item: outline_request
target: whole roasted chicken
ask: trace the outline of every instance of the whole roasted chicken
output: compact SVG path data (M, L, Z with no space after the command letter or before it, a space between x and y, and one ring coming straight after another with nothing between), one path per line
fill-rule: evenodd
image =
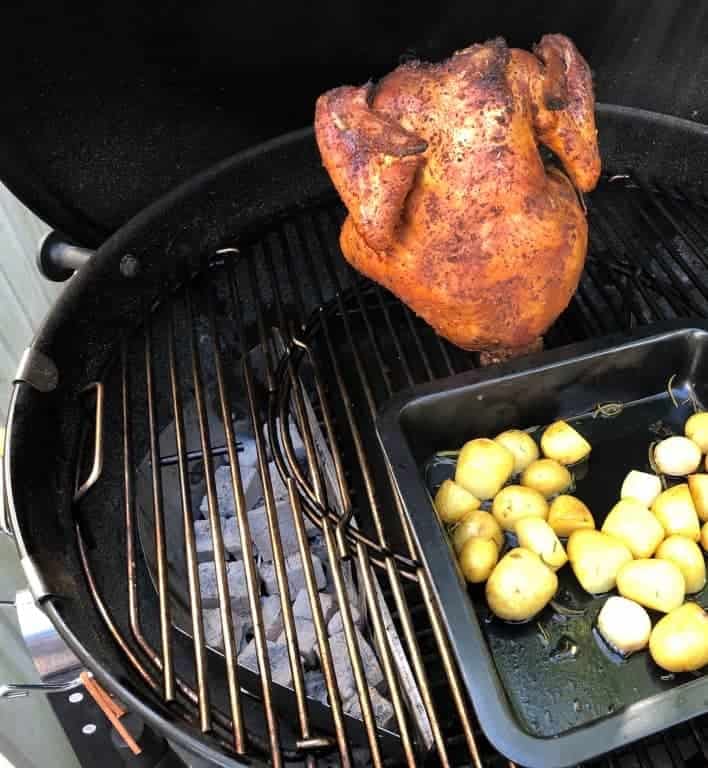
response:
M540 338L568 304L578 284L586 255L587 223L576 191L592 191L601 171L594 116L594 99L590 69L571 41L563 35L545 35L532 53L508 47L502 38L470 46L440 64L405 63L374 85L340 87L322 95L316 103L315 134L324 164L348 211L339 239L344 256L358 270L388 288L447 339L465 349L482 351L484 362L519 355L542 344ZM550 148L566 170L544 165L537 144Z

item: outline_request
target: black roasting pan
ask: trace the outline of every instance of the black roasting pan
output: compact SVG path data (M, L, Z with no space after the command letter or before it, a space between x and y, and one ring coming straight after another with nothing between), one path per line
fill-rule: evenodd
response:
M582 590L568 565L560 571L557 597L532 622L514 626L494 618L485 603L483 588L467 588L458 569L446 533L434 511L430 497L453 468L450 462L430 461L436 452L457 448L471 438L494 435L506 428L540 429L557 418L570 419L594 446L587 465L575 474L576 494L590 506L599 528L618 496L622 480L629 469L649 470L648 448L652 442L670 433L679 433L694 407L708 408L708 323L685 321L571 346L485 370L477 370L408 391L387 405L378 422L379 434L435 589L457 660L482 727L490 741L507 757L530 768L559 768L582 762L708 711L708 672L677 675L664 674L644 651L621 661L604 646L593 625L606 596L592 597ZM691 598L708 607L708 587Z

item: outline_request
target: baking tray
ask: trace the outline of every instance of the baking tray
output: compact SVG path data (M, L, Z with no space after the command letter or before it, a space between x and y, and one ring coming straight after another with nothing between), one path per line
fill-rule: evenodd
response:
M378 422L379 435L437 595L452 647L481 725L489 740L507 757L529 768L566 768L708 711L708 674L670 675L657 668L646 651L622 660L606 647L593 626L606 596L593 597L583 592L568 565L560 571L557 598L529 623L514 626L496 619L487 608L483 587L467 587L459 571L448 538L433 509L431 495L444 477L452 475L452 465L429 461L436 452L458 448L470 438L494 435L509 427L536 430L559 418L570 420L594 447L589 461L575 471L576 494L588 504L599 528L618 497L623 478L630 469L649 471L648 445L670 433L680 433L693 408L708 406L708 323L683 321L575 345L483 370L477 370L411 390L388 403ZM708 608L708 588L692 598Z

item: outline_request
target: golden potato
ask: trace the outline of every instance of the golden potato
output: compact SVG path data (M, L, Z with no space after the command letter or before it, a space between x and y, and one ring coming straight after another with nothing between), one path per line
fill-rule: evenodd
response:
M637 603L623 597L611 596L604 604L597 618L597 626L600 633L610 646L622 655L626 655L644 649L649 642L652 627L650 618L645 609Z
M465 542L458 559L462 572L466 580L471 583L480 583L486 581L498 562L499 550L495 542L491 539L472 537Z
M532 488L516 485L510 485L502 489L494 498L492 506L492 513L497 521L504 530L513 531L516 522L525 517L537 517L545 520L548 515L548 503L542 494Z
M700 541L701 545L706 552L708 552L708 521L703 526L701 532L701 536Z
M573 532L569 538L567 546L567 553L573 571L581 586L590 594L601 594L609 591L615 587L617 575L621 568L632 561L632 553L622 541L599 531L588 529L581 529Z
M521 484L536 490L548 498L564 491L569 488L572 482L572 477L567 468L553 459L546 458L534 461L525 469L521 476Z
M621 489L620 495L620 499L633 498L640 502L647 508L651 508L655 500L662 490L661 479L655 475L635 470L631 470L624 479Z
M546 521L539 517L524 517L516 522L515 530L520 547L527 549L536 553L548 567L555 571L561 568L568 560L566 553L555 532Z
M649 646L651 655L657 665L670 672L687 672L701 669L708 664L708 615L697 603L687 603L674 610L657 622L651 634Z
M466 514L479 508L481 503L475 496L452 480L446 479L439 488L434 500L434 506L439 517L443 523L452 524L459 522Z
M559 495L551 502L548 519L548 523L559 537L569 537L575 530L586 529L595 529L595 522L587 506L579 499L570 495Z
M648 558L652 556L665 537L665 533L661 524L653 514L637 500L633 498L621 499L612 509L601 528L602 532L621 540L630 550L635 558Z
M486 583L486 596L489 607L497 617L510 621L524 621L530 619L545 607L555 594L558 588L558 580L556 574L545 565L537 554L525 549L517 548L512 550L502 558L493 571Z
M617 574L617 586L619 594L648 608L666 613L671 611L683 603L685 596L685 581L680 569L672 562L666 560L648 559L637 559L624 565Z
M513 473L517 474L523 471L532 462L539 458L539 449L534 439L527 433L521 430L511 429L503 432L496 437L495 441L499 443L509 450L514 455L514 466Z
M667 535L683 535L697 542L700 537L700 526L696 510L687 484L683 483L670 488L660 494L655 501L652 510L664 529Z
M657 559L666 560L674 563L681 571L684 577L686 593L693 594L702 590L706 583L706 569L704 557L697 543L685 537L673 535L664 540L660 545L655 555Z
M548 426L541 437L541 449L545 457L555 460L564 465L574 464L586 458L591 453L591 445L581 434L565 421L559 420Z
M685 436L691 440L699 447L700 451L704 454L708 453L708 412L699 412L692 415L686 422L684 429Z
M708 474L694 474L687 478L689 488L696 511L700 520L704 522L708 521Z
M458 557L467 540L473 537L491 539L500 550L504 540L503 533L496 519L487 511L479 509L467 514L460 523L456 526L452 535L453 546Z
M700 450L696 444L688 438L679 436L673 436L660 441L654 449L654 462L659 472L665 474L673 476L682 476L694 473L699 466L702 458Z
M485 500L493 498L511 476L514 466L514 455L501 444L486 438L479 438L467 442L460 451L456 468L455 481L480 500Z

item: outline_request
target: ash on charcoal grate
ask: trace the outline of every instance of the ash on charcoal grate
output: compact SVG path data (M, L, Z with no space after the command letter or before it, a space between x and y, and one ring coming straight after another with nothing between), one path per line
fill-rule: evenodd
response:
M260 471L257 465L247 466L240 454L240 467L253 550L260 576L261 594L260 598L272 678L274 682L289 688L293 686L279 592ZM267 466L275 504L302 667L305 676L307 697L328 706L327 691L321 669L320 655L288 491L268 450L269 462ZM243 544L238 526L230 465L224 464L214 471L219 516L226 549L232 559L226 564L239 664L257 673L258 663L245 581ZM346 643L341 615L326 566L326 548L318 527L304 517L314 575L319 592L319 601L327 631L339 689L345 713L361 721L362 715ZM208 646L223 651L223 633L219 617L213 548L210 525L208 519L196 519L194 523L205 630ZM352 578L346 578L347 588L358 643L376 719L381 727L391 726L393 709L388 699L380 663L374 650L359 610L360 597ZM297 455L304 456L304 448L300 437L291 425L291 438ZM206 495L198 508L203 516L209 515Z

